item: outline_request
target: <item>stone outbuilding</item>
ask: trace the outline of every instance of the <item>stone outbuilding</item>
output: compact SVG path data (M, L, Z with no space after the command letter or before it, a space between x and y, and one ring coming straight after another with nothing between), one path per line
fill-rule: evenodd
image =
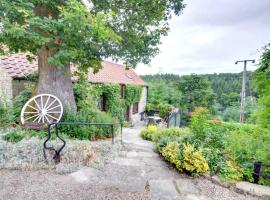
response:
M99 70L99 72L94 74L90 67L88 75L88 79L90 83L97 84L120 84L121 88L121 94L119 94L119 98L123 98L123 94L122 92L126 84L131 84L140 85L143 87L141 96L140 100L132 105L126 109L125 116L127 121L129 121L133 124L137 123L141 119L141 115L146 111L146 103L147 99L148 87L146 83L137 75L133 69L127 69L124 66L107 61L102 61L102 69ZM29 62L27 59L25 54L14 54L6 56L0 56L0 100L3 102L11 102L12 98L19 94L25 87L25 85L28 81L26 79L27 76L36 72L37 72L37 61Z

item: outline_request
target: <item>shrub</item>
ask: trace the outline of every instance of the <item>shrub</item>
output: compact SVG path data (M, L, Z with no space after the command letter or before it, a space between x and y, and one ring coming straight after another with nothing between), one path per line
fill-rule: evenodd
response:
M193 175L196 175L204 173L208 171L209 167L206 160L203 156L202 153L202 149L196 150L195 149L193 145L189 144L180 145L175 142L172 142L160 150L161 155L167 160L174 165L180 171L184 171L189 173Z
M82 140L88 139L92 140L108 138L112 136L111 135L112 131L111 126L99 125L61 125L60 127L59 125L60 132L65 134L70 137ZM107 114L98 110L93 109L89 108L85 108L84 110L80 110L75 114L71 112L66 112L63 117L62 119L63 121L74 122L83 122L102 123L107 122L105 123L115 122L117 121ZM116 133L118 129L118 127L114 126L114 133Z
M202 153L202 149L196 150L192 144L184 144L183 148L180 155L180 159L182 160L182 168L187 171L194 175L201 174L206 172L210 169L209 168L208 164Z
M242 169L238 166L236 162L232 161L227 161L225 165L221 168L220 173L222 178L226 181L233 182L241 180L243 177L243 173Z
M179 145L177 143L173 142L170 143L165 146L165 147L160 150L161 155L168 161L172 164L175 165L176 168L180 171L182 171L181 165L181 161L179 159L179 153L180 153L179 149Z
M157 131L157 127L153 125L150 125L146 128L148 129L142 130L140 134L143 139L148 140L152 140L153 134Z
M14 122L14 115L13 115L11 106L9 106L0 102L0 127L4 127L8 126L12 123Z
M20 116L21 111L26 102L31 98L33 89L34 89L34 85L32 84L28 84L22 92L14 98L13 103L13 112L14 116L18 119Z
M155 143L159 143L160 139L164 137L168 137L172 139L173 140L177 140L179 141L192 134L189 128L161 128L153 135L152 139Z
M23 135L18 133L17 130L15 130L3 136L3 139L9 142L17 143L17 142L21 141L24 137Z

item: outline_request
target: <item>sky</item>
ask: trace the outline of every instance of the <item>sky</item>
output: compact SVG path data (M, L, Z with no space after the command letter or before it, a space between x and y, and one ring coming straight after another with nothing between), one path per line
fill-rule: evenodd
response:
M139 75L162 73L172 73L181 75L195 73L199 74L212 73L222 73L226 72L235 73L243 71L243 64L234 65L236 60L251 59L257 60L255 64L248 64L248 70L253 70L257 68L256 64L258 63L264 45L270 42L270 0L185 0L186 7L180 16L173 16L170 22L170 29L168 36L162 37L162 43L159 47L161 52L151 60L150 66L139 64L135 70Z

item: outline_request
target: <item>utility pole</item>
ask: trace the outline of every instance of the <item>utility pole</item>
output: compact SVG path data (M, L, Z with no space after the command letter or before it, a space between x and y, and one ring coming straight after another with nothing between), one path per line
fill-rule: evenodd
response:
M244 109L246 92L245 90L247 89L245 89L246 83L246 73L247 63L250 62L255 63L255 60L239 60L241 61L236 61L235 64L242 63L243 61L244 65L243 75L242 82L241 98L240 113L240 123L244 123Z

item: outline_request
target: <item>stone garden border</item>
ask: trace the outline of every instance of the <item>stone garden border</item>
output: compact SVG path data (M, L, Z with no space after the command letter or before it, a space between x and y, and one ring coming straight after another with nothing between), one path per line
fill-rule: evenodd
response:
M248 194L253 196L258 197L264 200L269 200L270 198L270 187L265 186L243 181L237 182L234 184L223 182L218 176L214 175L214 176L207 175L202 176L204 177L212 182L221 186L227 188L231 189L238 193L244 194Z

